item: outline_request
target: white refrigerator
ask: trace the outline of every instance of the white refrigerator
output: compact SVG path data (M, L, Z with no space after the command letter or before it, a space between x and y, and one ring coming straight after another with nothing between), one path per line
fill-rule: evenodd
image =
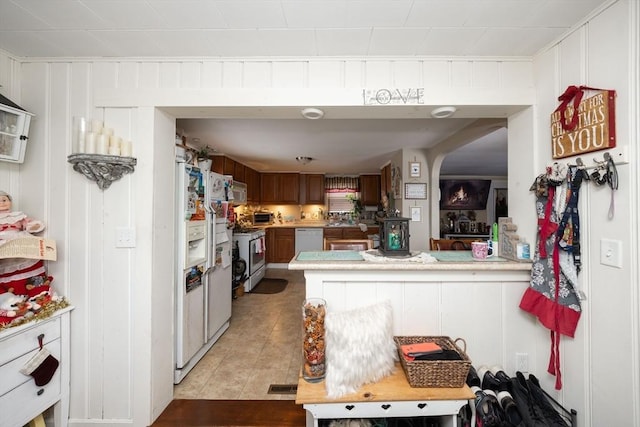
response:
M208 340L214 342L228 329L232 310L232 274L231 270L232 254L231 225L228 220L229 209L233 209L228 201L232 183L231 177L209 171L208 176L206 204L211 214L211 220L209 229L211 244L211 255L209 267L206 272L205 293L207 302L206 323L206 334Z
M179 383L193 367L206 351L202 351L206 343L205 319L206 305L205 291L206 273L209 263L211 239L208 233L210 218L205 209L206 191L206 180L200 169L177 159L176 166L176 240L175 251L176 255L175 300L175 326L174 331L175 347L174 356L175 362L174 383Z

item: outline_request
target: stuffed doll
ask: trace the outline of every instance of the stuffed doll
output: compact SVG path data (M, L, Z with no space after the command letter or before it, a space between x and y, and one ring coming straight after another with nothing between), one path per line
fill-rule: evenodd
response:
M15 238L28 236L43 231L45 227L42 221L32 219L26 216L23 212L17 211L12 211L12 199L10 195L4 191L0 191L0 244Z

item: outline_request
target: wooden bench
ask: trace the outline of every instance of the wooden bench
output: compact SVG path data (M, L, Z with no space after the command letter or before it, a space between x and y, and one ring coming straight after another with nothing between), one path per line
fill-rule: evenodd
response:
M467 384L460 388L418 388L410 386L401 365L397 362L394 372L376 383L366 384L354 393L335 399L327 398L324 381L316 383L309 383L299 376L296 399L296 403L302 405L307 412L307 418L306 427L319 427L318 419L340 419L414 417L438 417L442 426L452 427L457 426L457 416L461 408L468 403L472 403L475 396Z

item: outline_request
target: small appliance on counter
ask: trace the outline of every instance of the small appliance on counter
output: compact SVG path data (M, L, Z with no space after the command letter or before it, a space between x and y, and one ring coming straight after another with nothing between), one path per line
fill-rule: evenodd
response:
M273 213L266 211L257 211L252 214L252 221L253 225L269 225L273 223L273 219L274 219Z

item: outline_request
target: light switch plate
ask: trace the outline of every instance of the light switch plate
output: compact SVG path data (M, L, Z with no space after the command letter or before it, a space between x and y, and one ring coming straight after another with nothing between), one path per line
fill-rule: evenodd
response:
M601 264L610 266L618 268L622 268L622 242L619 240L606 239L602 238L600 244Z

